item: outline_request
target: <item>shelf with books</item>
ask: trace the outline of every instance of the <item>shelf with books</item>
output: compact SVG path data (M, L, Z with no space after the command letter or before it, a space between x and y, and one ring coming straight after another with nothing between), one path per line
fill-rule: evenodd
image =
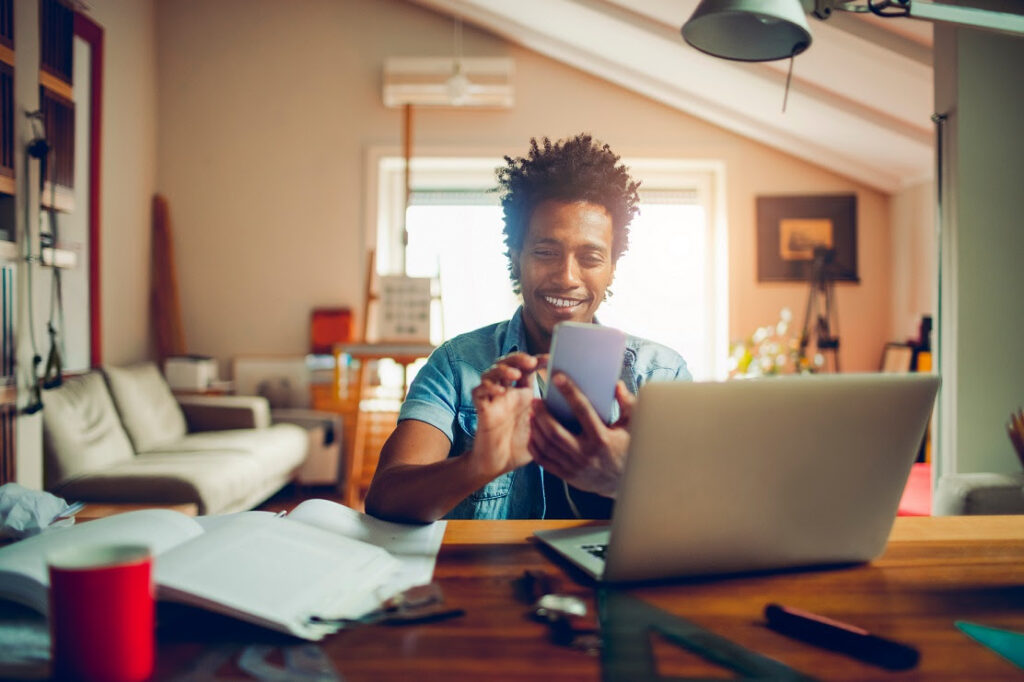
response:
M46 139L50 146L50 153L45 168L44 186L41 195L42 205L66 212L74 210L74 196L75 107L73 83L73 45L75 14L73 9L59 0L40 0L39 107Z
M15 195L14 141L14 117L15 113L14 100L14 71L15 63L13 17L14 8L13 0L0 0L0 194Z

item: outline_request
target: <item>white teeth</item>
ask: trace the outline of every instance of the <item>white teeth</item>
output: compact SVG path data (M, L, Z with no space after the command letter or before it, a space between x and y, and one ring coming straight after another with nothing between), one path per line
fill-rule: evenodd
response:
M579 304L579 301L567 299L545 296L545 300L550 304L557 307L562 307L566 308L575 306Z

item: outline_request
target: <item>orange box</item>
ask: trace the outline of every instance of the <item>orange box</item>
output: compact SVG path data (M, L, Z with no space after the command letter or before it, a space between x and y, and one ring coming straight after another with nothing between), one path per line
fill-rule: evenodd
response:
M352 339L352 314L350 308L324 307L322 308L314 308L311 315L311 325L310 330L311 350L312 354L332 354L334 344L351 343Z

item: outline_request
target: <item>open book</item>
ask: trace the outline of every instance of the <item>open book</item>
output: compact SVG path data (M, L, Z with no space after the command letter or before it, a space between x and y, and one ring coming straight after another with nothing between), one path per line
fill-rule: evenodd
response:
M383 522L325 500L310 500L299 505L289 516L281 518L265 512L247 512L221 517L192 518L170 510L146 510L126 513L44 533L0 549L0 598L22 603L46 615L48 608L48 582L47 555L57 548L94 544L149 544L154 555L157 598L201 607L310 640L317 640L339 629L339 625L320 621L357 618L378 606L384 599L409 586L430 581L445 524L410 526ZM390 548L400 556L394 556L384 548Z

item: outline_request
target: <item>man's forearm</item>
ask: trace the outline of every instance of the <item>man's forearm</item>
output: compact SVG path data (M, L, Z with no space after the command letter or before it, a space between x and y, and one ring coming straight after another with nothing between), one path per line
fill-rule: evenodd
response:
M374 516L391 521L428 523L441 518L469 495L490 481L494 477L477 470L470 457L463 455L428 464L396 464L376 473L366 499L366 511Z

